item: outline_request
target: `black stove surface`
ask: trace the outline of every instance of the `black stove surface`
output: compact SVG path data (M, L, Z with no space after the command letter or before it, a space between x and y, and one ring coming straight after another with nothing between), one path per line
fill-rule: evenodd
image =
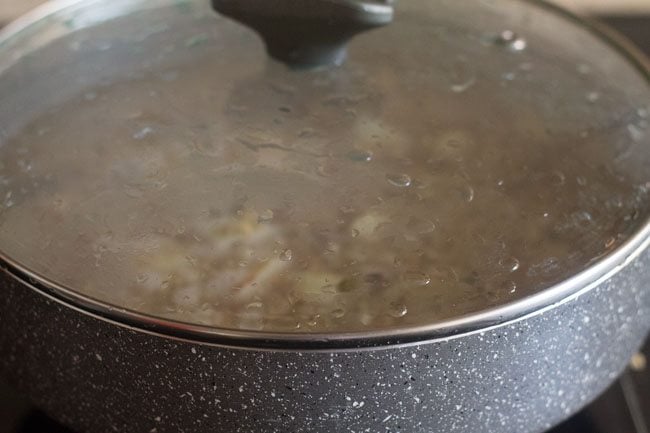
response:
M633 359L630 367L618 382L611 387L608 391L583 411L549 433L650 433L650 364L650 346L649 341L643 352ZM33 407L15 391L0 383L0 433L74 433L55 422ZM650 17L635 17L607 17L602 19L632 40L650 55Z

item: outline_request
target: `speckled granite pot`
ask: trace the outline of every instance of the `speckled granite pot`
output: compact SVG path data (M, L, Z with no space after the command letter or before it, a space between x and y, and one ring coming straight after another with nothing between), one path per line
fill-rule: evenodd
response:
M380 431L421 433L440 432L543 432L580 409L613 382L647 335L650 325L650 252L645 252L621 271L573 299L518 320L450 338L439 338L417 344L360 350L282 351L237 349L161 336L118 325L80 311L3 272L0 305L0 365L12 384L25 391L39 405L56 418L81 432L308 432L315 433Z
M440 324L386 333L286 335L228 331L169 322L102 304L65 288L51 284L6 257L1 260L0 279L0 373L54 417L81 432L96 433L112 432L313 433L349 432L468 433L543 432L580 409L613 382L650 331L650 228L647 224L622 246L575 277L519 302Z

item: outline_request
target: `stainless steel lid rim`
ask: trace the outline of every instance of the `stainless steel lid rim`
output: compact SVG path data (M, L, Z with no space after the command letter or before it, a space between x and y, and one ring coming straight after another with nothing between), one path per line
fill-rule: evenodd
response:
M60 286L55 285L23 268L0 254L0 269L9 277L41 295L78 312L136 332L143 332L165 338L220 347L255 350L288 351L351 351L393 348L446 341L473 334L485 332L531 318L570 302L589 292L608 280L628 266L650 246L650 222L640 232L620 248L585 271L568 280L534 296L504 307L429 326L393 330L389 332L359 332L343 334L316 334L270 333L221 329L205 326L200 326L158 318L97 301Z

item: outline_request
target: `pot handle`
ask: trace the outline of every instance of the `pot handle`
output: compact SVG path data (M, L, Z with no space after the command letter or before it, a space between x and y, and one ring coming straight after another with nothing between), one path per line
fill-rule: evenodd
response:
M389 24L394 17L393 0L212 0L213 8L218 12L250 27L259 33L264 40L270 56L295 68L309 68L341 65L346 59L346 43L358 33Z

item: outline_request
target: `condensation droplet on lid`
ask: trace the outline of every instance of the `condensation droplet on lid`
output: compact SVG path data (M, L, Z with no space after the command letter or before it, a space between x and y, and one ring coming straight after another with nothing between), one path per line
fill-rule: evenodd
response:
M273 220L274 216L274 212L269 209L265 209L267 210L262 211L259 216L258 218L258 222L268 222Z
M476 71L469 61L464 56L460 56L450 65L448 74L450 81L450 89L455 93L463 93L473 86L476 82Z
M385 177L391 185L398 187L409 187L412 183L411 177L406 174L389 174Z
M209 40L209 39L208 35L204 34L197 34L185 40L185 46L189 48L197 47L203 44Z
M509 272L513 272L517 271L520 267L520 262L517 258L513 257L506 257L508 258L504 258L499 261L499 266Z
M130 185L125 185L124 187L124 191L125 193L128 197L137 199L143 197L144 193L139 187Z
M638 126L634 124L629 124L627 127L628 133L631 139L635 141L640 141L644 138L646 133Z
M573 214L573 220L577 223L575 224L586 225L590 225L593 221L593 219L592 214L586 211L581 211Z
M92 92L86 92L84 95L84 99L87 101L94 101L97 97L98 96L96 92L94 92L90 91Z
M333 294L337 292L337 289L335 285L331 284L327 284L321 287L321 291L324 293L331 294Z
M291 249L286 249L282 251L281 252L279 257L281 261L291 261L293 257L293 253Z
M579 176L575 178L578 185L582 186L586 186L587 184L587 180L583 176Z
M136 282L139 284L146 283L144 282L148 281L149 277L147 274L141 274L143 273L136 275Z
M565 184L566 178L564 174L562 172L558 171L554 171L552 174L551 179L551 183L556 186L561 186Z
M588 92L585 96L586 100L590 103L595 103L600 100L601 94L595 91L590 91L592 92Z
M336 319L339 319L344 317L345 315L345 310L341 308L337 308L331 312L331 316Z
M616 241L616 239L615 237L611 237L606 240L604 245L606 249L608 249L615 245Z
M354 238L358 237L360 233L360 231L356 229L352 229L351 232L351 236Z
M423 219L412 218L408 223L407 228L416 234L421 235L427 234L431 233L435 231L436 227L435 223L431 220Z
M642 107L637 109L637 115L641 118L643 119L648 118L649 114L649 110L645 108Z
M516 73L514 72L507 72L502 74L502 79L506 81L514 81L516 78Z
M513 281L509 280L502 283L502 289L506 292L511 293L515 293L517 288L517 284Z
M524 51L527 47L527 41L523 38L518 35L514 32L510 30L505 30L498 35L495 39L495 44L501 46L505 47L509 50L515 52L519 52Z
M263 303L260 301L254 301L246 305L246 309L260 309L263 307Z
M134 134L133 133L133 138L137 140L141 140L152 134L154 131L153 127L147 126L141 129Z
M462 193L463 199L468 203L473 201L475 197L475 191L472 187L468 185L463 188Z
M371 151L359 150L351 150L353 151L348 152L347 156L351 161L358 162L368 162L372 161L373 157L373 153Z
M307 324L308 326L313 327L317 325L320 318L321 317L320 314L317 314L313 315L308 319Z
M404 274L404 280L410 283L420 286L425 286L427 285L432 281L429 275L425 273L417 271L409 271Z
M408 312L407 306L402 303L396 302L391 302L389 305L388 313L391 317L398 318L405 317Z

